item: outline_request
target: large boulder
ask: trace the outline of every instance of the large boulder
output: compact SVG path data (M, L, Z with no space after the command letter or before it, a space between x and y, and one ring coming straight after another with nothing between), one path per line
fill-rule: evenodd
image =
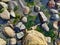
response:
M10 37L14 37L15 35L15 33L12 28L8 27L5 27L4 30L5 35L9 36Z
M4 39L0 38L0 45L6 45L6 41Z
M37 31L33 30L29 30L31 31L27 31L27 35L26 36L23 40L23 45L47 45L47 43L45 39L45 36L41 33Z

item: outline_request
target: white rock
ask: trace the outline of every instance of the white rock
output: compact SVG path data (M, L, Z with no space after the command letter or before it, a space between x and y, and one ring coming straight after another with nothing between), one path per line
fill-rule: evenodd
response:
M47 31L49 31L49 28L47 24L45 23L43 23L42 26L43 29Z
M22 20L22 21L26 23L27 21L27 17L23 17Z
M60 3L56 3L58 7L59 5L60 7Z
M56 22L53 22L53 27L58 30L58 21L54 21Z
M41 22L43 22L48 21L48 20L44 13L43 12L39 12L38 14Z
M16 35L18 39L21 39L24 35L24 33L22 32L18 32L20 33L16 33L18 34Z
M4 33L8 35L10 37L14 37L15 35L15 33L12 28L8 27L5 27L4 29Z
M51 37L46 37L46 41L49 43L51 43Z
M2 2L0 2L0 6L1 5L6 9L8 9L8 5L6 3Z
M15 17L15 14L13 10L11 10L10 15L13 17Z
M58 13L58 10L52 9L49 10L53 13Z
M16 45L16 41L17 43L16 38L11 38L10 40L10 44L12 45Z
M7 2L11 0L2 0L3 2Z
M17 27L21 30L26 29L25 25L21 22L20 22L15 26Z
M0 17L3 19L10 19L10 13L5 9L1 14L0 12Z
M0 38L0 45L6 45L6 41L4 39Z

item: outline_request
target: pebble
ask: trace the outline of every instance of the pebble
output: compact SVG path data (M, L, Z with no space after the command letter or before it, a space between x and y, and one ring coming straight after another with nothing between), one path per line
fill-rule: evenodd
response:
M49 8L54 8L55 7L55 3L54 0L49 0L48 5Z
M8 10L5 9L1 14L0 12L0 17L3 19L10 19L10 12L9 14Z
M6 45L7 44L5 40L1 38L0 39L0 45Z
M26 14L28 14L30 11L29 7L25 6L23 9L23 13Z
M1 5L5 8L3 9L8 9L8 5L6 3L2 2L0 2L0 6Z
M26 23L27 21L27 17L24 16L22 19L22 22Z
M17 27L21 30L22 30L26 29L25 25L21 22L20 22L15 26Z
M54 21L53 23L53 27L58 30L58 21Z
M11 0L9 0L0 0L3 2L7 2Z
M51 43L51 37L46 37L47 42L50 43Z
M16 34L17 39L21 39L24 35L24 33L22 32L20 32Z
M37 12L41 11L40 10L40 7L36 5L34 7L34 11Z
M11 10L10 13L11 16L14 17L15 17L15 14L13 10Z
M50 13L51 12L54 14L58 14L58 10L52 9L50 9Z
M10 40L10 44L12 45L16 45L17 40L15 39L17 38L11 38Z
M59 18L60 18L58 14L53 14L53 18L54 16L55 20L59 20Z
M42 26L43 29L47 31L49 31L49 28L47 24L45 23L43 23Z
M39 12L38 15L40 19L41 22L45 22L48 21L48 20L44 13L43 12Z
M13 29L9 27L5 27L4 29L4 33L10 37L15 37L15 33Z

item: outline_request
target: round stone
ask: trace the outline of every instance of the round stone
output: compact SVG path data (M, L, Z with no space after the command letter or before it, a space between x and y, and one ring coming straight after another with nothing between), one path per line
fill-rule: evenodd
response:
M54 0L50 0L48 3L48 7L50 8L54 8L55 7L55 3Z
M16 38L11 38L10 40L10 44L12 45L16 45L16 41L17 43Z
M13 29L9 27L5 27L4 29L4 33L10 37L15 37L15 33Z
M39 12L40 11L40 7L36 5L35 7L34 5L34 10L35 12Z
M22 22L26 23L27 21L27 17L24 16L22 19Z
M28 6L27 8L26 5L23 9L23 13L26 14L28 14L30 10Z

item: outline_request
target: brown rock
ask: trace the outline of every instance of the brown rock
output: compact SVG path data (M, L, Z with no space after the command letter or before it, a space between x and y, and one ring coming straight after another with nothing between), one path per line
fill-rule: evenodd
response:
M14 37L15 36L15 32L13 31L14 30L9 27L5 27L4 29L4 33L8 35L10 37Z

